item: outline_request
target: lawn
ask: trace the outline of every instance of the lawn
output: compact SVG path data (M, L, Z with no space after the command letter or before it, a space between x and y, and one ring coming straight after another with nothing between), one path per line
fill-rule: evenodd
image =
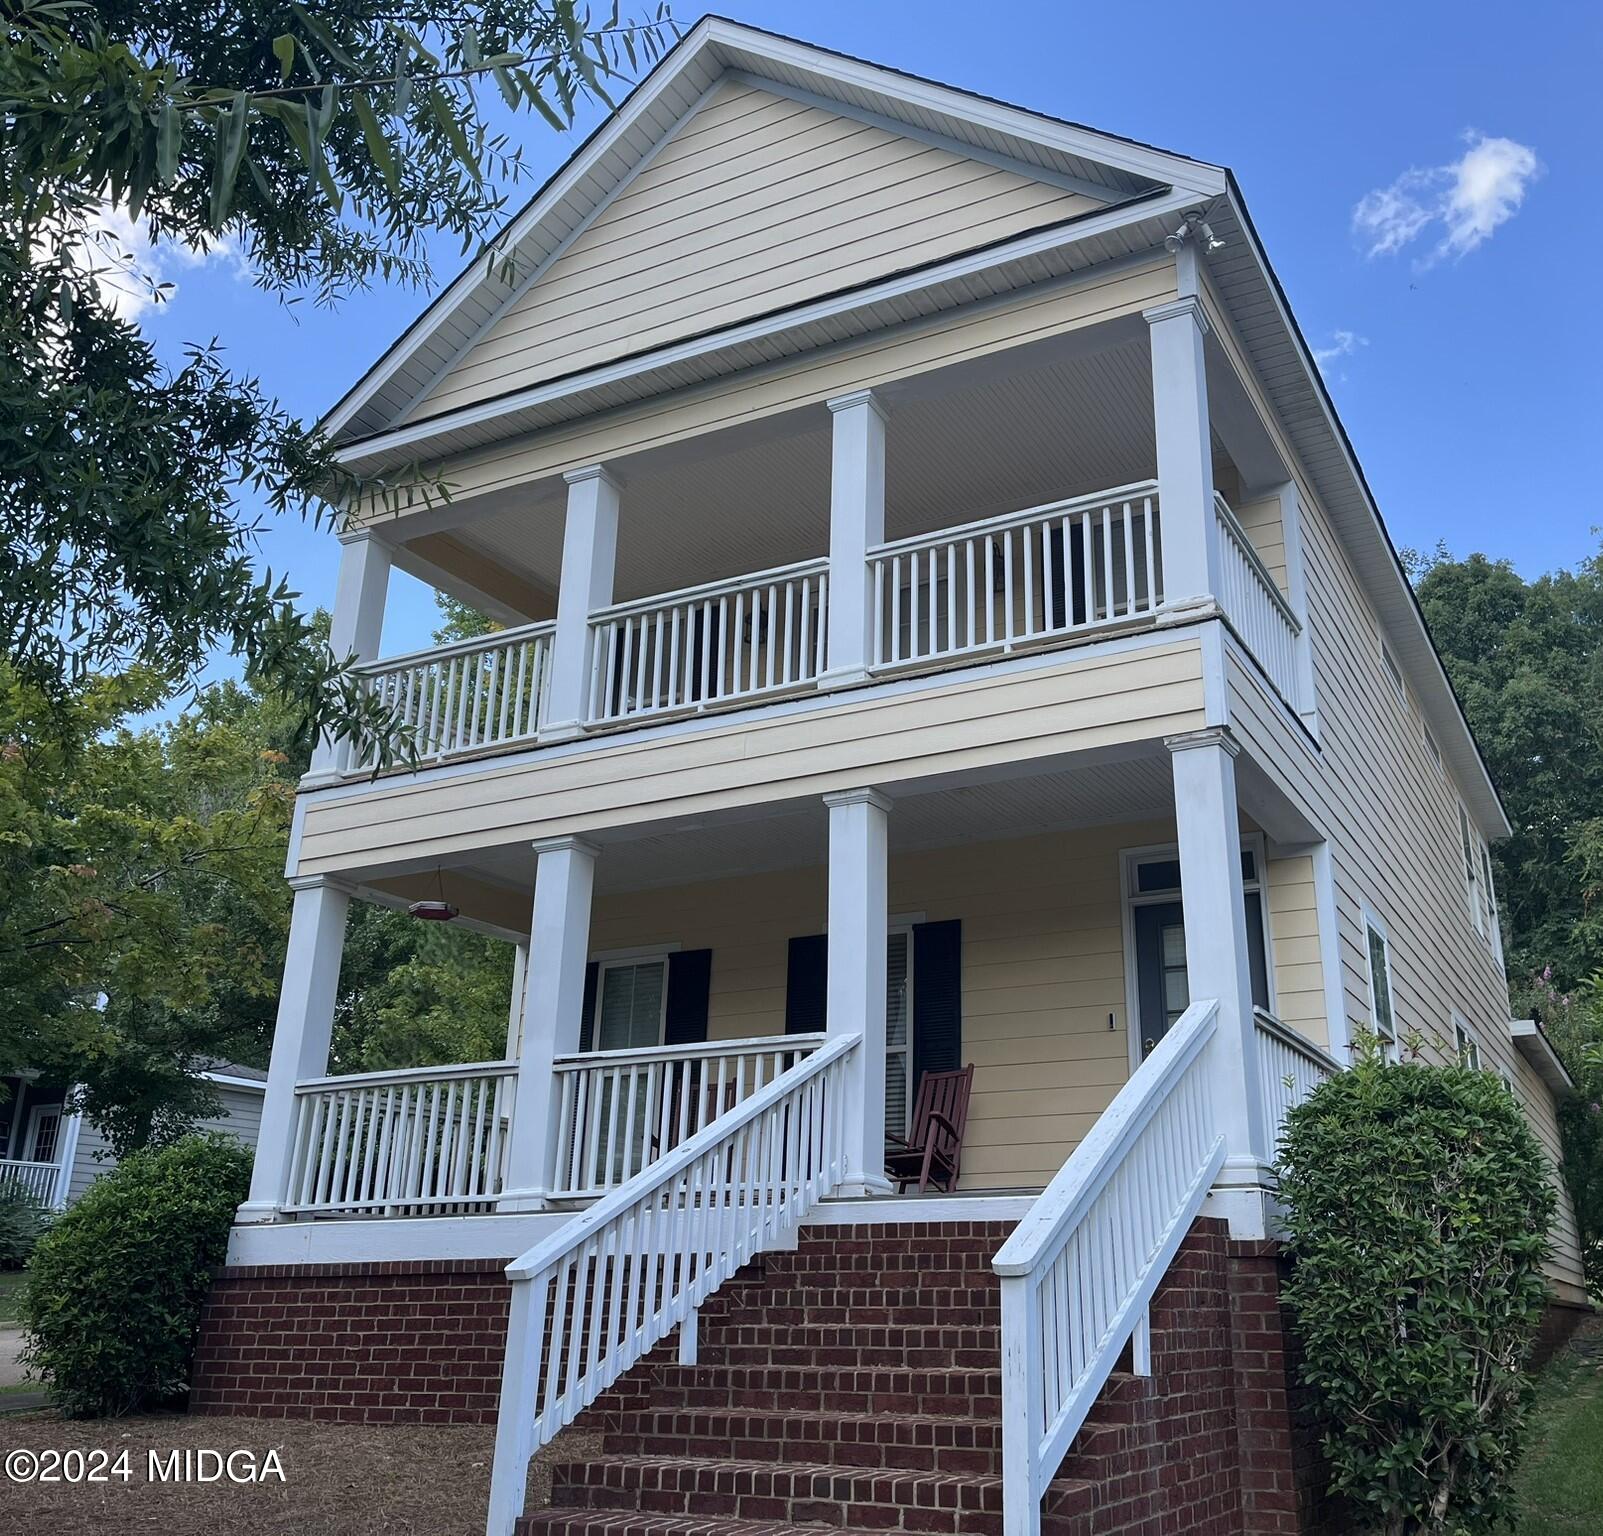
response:
M1572 1536L1603 1531L1603 1319L1593 1319L1554 1359L1540 1377L1538 1403L1532 1426L1532 1447L1519 1476L1524 1513L1519 1525L1520 1536Z

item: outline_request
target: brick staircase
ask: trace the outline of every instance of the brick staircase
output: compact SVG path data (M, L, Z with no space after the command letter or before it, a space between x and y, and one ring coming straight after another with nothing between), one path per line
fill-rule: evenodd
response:
M989 1262L1009 1230L1007 1223L949 1223L936 1227L808 1228L796 1251L771 1254L706 1301L701 1313L697 1367L647 1361L611 1390L589 1418L603 1430L603 1455L555 1467L550 1507L524 1516L519 1536L817 1536L818 1526L861 1531L998 1536L1002 1521L998 1285ZM1234 1432L1227 1409L1228 1386L1200 1356L1188 1384L1114 1374L1042 1504L1045 1536L1087 1536L1108 1532L1239 1532ZM1175 1461L1163 1443L1178 1432L1194 1465ZM1208 1321L1228 1360L1228 1317ZM1229 1458L1221 1456L1221 1423L1229 1441Z

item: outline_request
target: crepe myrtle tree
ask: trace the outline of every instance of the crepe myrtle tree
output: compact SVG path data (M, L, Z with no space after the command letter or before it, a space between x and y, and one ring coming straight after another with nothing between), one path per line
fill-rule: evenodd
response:
M490 262L510 260L494 239L522 153L490 125L490 111L528 111L562 131L585 102L607 103L675 34L664 5L638 18L588 12L572 0L347 0L327 5L241 0L180 4L139 0L0 0L0 441L0 634L21 680L64 699L87 676L141 669L192 682L209 654L225 649L299 700L301 740L327 727L376 749L383 762L405 747L384 711L357 688L348 663L314 638L293 590L254 558L260 521L282 516L331 518L364 499L448 495L448 487L410 473L368 482L343 471L326 442L248 378L229 371L215 343L198 343L173 367L106 300L104 280L141 281L113 230L124 217L153 240L201 252L226 242L266 291L327 304L374 282L429 282L429 238L441 232Z

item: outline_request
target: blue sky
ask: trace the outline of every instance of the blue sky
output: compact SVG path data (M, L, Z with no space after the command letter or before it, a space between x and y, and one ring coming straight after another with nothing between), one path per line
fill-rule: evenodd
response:
M892 0L757 0L726 8L740 20L1232 167L1309 342L1322 353L1333 394L1397 544L1483 551L1533 575L1596 553L1603 512L1595 468L1603 409L1598 357L1603 334L1589 276L1603 255L1602 6L1351 3L1333 8L1236 2L1075 6L1030 0L984 6ZM426 302L418 291L376 290L327 313L300 306L292 317L222 260L192 267L167 259L174 300L141 318L166 354L215 335L236 369L253 372L292 409L313 418L334 403ZM286 524L264 538L262 556L316 604L331 600L336 547L330 536ZM425 591L406 577L394 581L385 650L425 643L434 613ZM534 117L519 120L533 187L564 159L597 118L560 138ZM440 281L455 275L457 254L440 248ZM675 8L687 24L702 8Z

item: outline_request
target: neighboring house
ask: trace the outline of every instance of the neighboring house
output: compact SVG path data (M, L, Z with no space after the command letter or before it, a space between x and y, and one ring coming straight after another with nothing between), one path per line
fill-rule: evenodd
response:
M720 20L700 22L509 226L510 264L477 262L429 307L325 422L341 460L366 476L437 469L454 495L354 507L343 541L332 638L419 735L420 761L376 773L337 744L320 749L298 800L288 867L295 907L254 1181L205 1320L194 1404L208 1411L500 1421L490 1531L513 1529L529 1453L606 1393L606 1455L556 1473L555 1503L522 1530L656 1530L677 1511L711 1534L783 1520L898 1529L1034 1531L1045 1501L1061 1530L1314 1530L1322 1517L1276 1295L1273 1157L1281 1119L1368 1032L1500 1073L1552 1155L1562 1072L1540 1032L1510 1022L1488 846L1510 829L1349 444L1228 171ZM326 1078L346 913L352 898L449 915L518 946L506 1061ZM892 1196L880 1149L925 1129L911 1113L922 1080L973 1066L954 1192ZM493 636L388 658L377 651L392 566L484 608L509 626ZM1572 1210L1562 1201L1549 1269L1554 1307L1585 1305ZM640 1363L670 1333L680 1365Z
M42 1204L58 1210L76 1201L91 1182L117 1163L102 1135L70 1106L70 1088L29 1071L4 1079L5 1096L0 1109L0 1187L22 1187ZM258 1135L266 1077L262 1070L220 1061L198 1075L212 1086L219 1105L219 1114L197 1122L196 1128L232 1135L254 1149Z

